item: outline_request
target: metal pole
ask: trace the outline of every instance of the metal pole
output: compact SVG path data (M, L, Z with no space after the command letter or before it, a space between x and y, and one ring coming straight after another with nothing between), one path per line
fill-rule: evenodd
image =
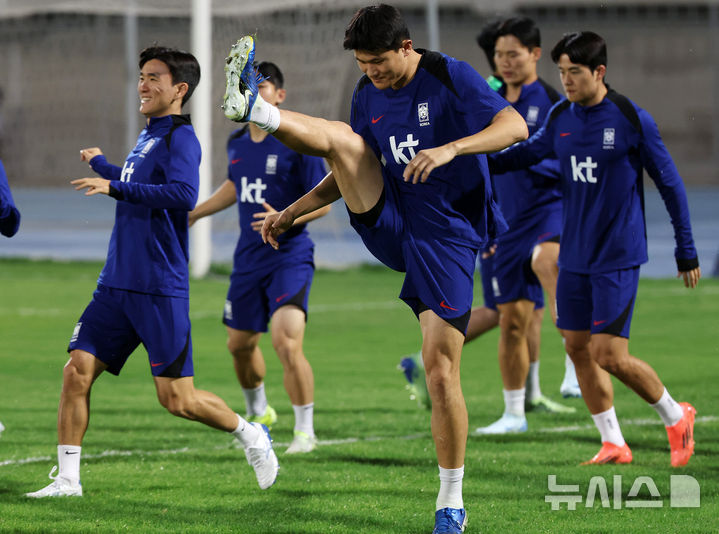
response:
M201 79L191 99L191 110L193 125L201 145L203 155L200 167L200 179L198 203L210 197L212 179L212 129L211 125L212 109L212 93L211 89L212 57L211 49L212 37L212 0L193 0L191 22L191 48L201 67ZM211 227L210 218L206 217L195 223L191 229L190 241L191 273L194 278L203 277L208 273L211 261Z
M430 50L438 51L440 48L439 15L438 4L438 0L427 0L426 3L427 23L429 42L428 42Z
M135 0L130 0L127 5L125 16L124 35L125 33L125 56L127 76L125 96L126 96L125 106L126 112L126 148L125 152L128 153L135 145L140 129L140 124L139 101L137 90L138 68L138 58L139 54L138 43L138 19Z

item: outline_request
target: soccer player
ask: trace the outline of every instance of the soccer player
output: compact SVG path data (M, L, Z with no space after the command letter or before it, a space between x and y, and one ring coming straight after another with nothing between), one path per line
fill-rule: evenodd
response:
M544 302L543 289L547 291L550 302L554 302L561 226L561 197L559 189L557 160L549 158L535 167L493 176L493 183L500 207L509 227L508 231L498 236L496 250L493 256L491 286L499 313L500 337L498 354L504 389L505 410L501 418L490 425L476 429L475 434L500 434L526 431L525 400L529 409L541 409L556 413L572 413L575 409L555 402L541 394L538 377L538 360L530 363L529 337L531 331L534 348L538 348ZM531 135L540 127L550 108L561 99L560 95L537 75L537 63L541 56L541 39L539 30L532 20L525 17L512 17L503 21L495 30L494 62L504 82L499 91L525 119ZM525 385L529 376L531 398Z
M670 445L672 467L686 465L694 451L693 427L696 410L688 403L674 401L652 367L629 353L628 340L633 307L637 292L640 265L647 261L646 227L644 218L642 168L646 170L657 186L668 210L675 233L678 275L690 289L696 286L701 275L698 259L692 236L688 206L683 182L660 136L656 125L650 114L622 95L609 88L604 81L607 68L606 43L600 36L590 31L565 34L552 51L552 59L558 65L560 77L567 99L554 106L541 129L529 139L493 157L491 168L497 173L530 166L553 154L559 159L561 171L563 218L559 260L560 270L557 285L558 326L564 335L567 350L575 365L583 396L601 436L602 448L588 463L630 463L633 456L622 435L613 404L611 374L628 386L655 409L666 426Z
M0 233L8 238L14 236L17 232L19 228L21 217L20 213L15 205L2 161L0 159Z
M284 208L318 184L326 173L321 159L292 151L253 123L232 133L227 144L228 158L228 178L209 199L196 207L189 215L190 223L224 209L237 202L239 210L240 236L235 250L233 268L223 318L228 334L228 347L233 357L235 370L246 400L248 420L265 424L269 427L278 419L275 410L268 404L264 386L265 364L258 342L263 332L267 332L270 319L273 346L283 366L285 388L291 401L295 415L294 438L286 453L308 453L316 447L313 422L314 382L312 369L303 352L303 343L308 299L314 271L313 252L314 246L305 227L306 223L327 213L330 205L297 220L292 230L281 237L282 247L278 252L263 243L260 232L264 218L276 208ZM265 102L278 106L286 97L281 70L273 63L261 62L257 70L264 79L257 87Z
M14 202L2 161L0 159L0 233L8 238L14 236L17 232L19 228L21 216L19 211L16 207ZM0 421L0 436L5 429L4 425Z
M102 178L81 178L70 182L87 195L106 194L117 200L115 222L109 245L108 256L92 299L75 327L68 349L70 357L63 371L63 383L58 412L58 454L59 472L47 487L25 495L35 498L82 495L80 476L81 443L88 425L91 386L103 371L118 375L127 359L141 342L146 349L159 401L173 415L201 422L211 427L232 433L243 443L247 460L253 466L260 488L265 489L275 482L278 466L267 429L258 423L251 424L235 413L217 395L194 388L189 313L188 237L188 212L193 208L197 198L201 150L188 116L180 114L182 106L190 97L200 78L199 64L191 54L155 45L140 52L138 90L141 112L148 121L122 168L108 163L99 148L81 149L81 156Z
M363 76L355 87L351 112L351 126L275 108L258 97L251 61L255 42L250 36L242 39L232 48L226 69L228 86L224 108L228 118L253 122L296 151L326 157L332 172L315 188L280 213L267 216L262 228L263 238L278 248L277 237L299 217L343 197L351 222L369 250L387 266L407 274L400 295L418 317L423 337L422 351L432 405L432 427L440 473L440 488L436 503L434 533L462 532L467 519L461 494L468 421L459 372L462 345L470 312L475 258L480 247L506 226L492 198L485 153L499 150L527 137L525 121L467 64L436 52L415 49L406 26L397 8L384 4L362 8L355 13L345 32L344 48L352 51Z

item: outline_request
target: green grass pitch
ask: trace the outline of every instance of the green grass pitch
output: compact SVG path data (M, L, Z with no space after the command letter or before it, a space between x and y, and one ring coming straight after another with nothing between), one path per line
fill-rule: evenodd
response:
M397 533L431 533L438 480L428 414L408 399L397 364L401 356L419 349L419 327L410 310L397 299L402 276L382 268L364 268L338 272L318 271L312 290L305 349L316 376L315 427L321 444L313 454L290 457L282 455L292 436L293 412L282 386L281 368L266 335L261 344L267 363L267 395L280 416L272 431L281 466L276 485L261 492L241 450L232 448L229 435L168 415L157 402L144 349L136 351L119 377L103 374L93 388L90 426L83 445L83 498L29 500L22 496L49 483L47 475L56 460L56 414L66 347L76 321L91 297L101 265L94 263L62 263L1 260L0 265L0 419L7 428L0 438L0 532L84 532ZM685 469L671 469L666 434L655 411L615 380L615 406L635 459L631 466L578 466L597 452L600 438L581 399L567 400L579 410L569 415L528 414L530 430L522 435L468 438L464 493L469 522L467 533L510 533L719 532L719 280L705 279L695 291L685 290L679 280L641 280L630 340L630 351L653 365L676 399L690 401L697 407L696 454ZM228 281L224 273L191 283L191 306L197 387L218 393L238 412L244 413L244 399L235 378L220 318ZM471 429L495 421L503 409L494 331L464 348L462 377ZM545 317L540 374L544 393L558 400L564 359L561 341ZM671 507L672 475L689 475L699 483L701 498L699 507ZM544 497L562 495L547 489L550 474L561 485L578 485L581 499L575 510L554 510ZM590 484L596 490L593 506L586 506Z

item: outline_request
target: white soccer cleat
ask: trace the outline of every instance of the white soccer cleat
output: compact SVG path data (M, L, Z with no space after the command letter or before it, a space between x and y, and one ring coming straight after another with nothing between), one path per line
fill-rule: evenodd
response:
M266 426L258 423L250 423L259 431L259 435L255 443L244 448L246 457L248 462L254 469L259 486L263 490L268 488L274 484L279 468L279 464L275 453L272 446L272 441L268 430Z
M24 495L27 497L34 498L57 497L76 496L80 497L83 496L81 482L74 483L64 477L58 476L52 476L57 469L57 466L54 466L48 476L53 482L44 488L35 492L27 493Z
M285 452L287 454L308 453L314 450L317 445L317 438L313 435L311 436L303 431L295 430L293 441Z
M475 429L474 434L477 435L494 435L527 432L528 427L526 417L508 413L504 413L501 418L490 425L485 427L479 427Z

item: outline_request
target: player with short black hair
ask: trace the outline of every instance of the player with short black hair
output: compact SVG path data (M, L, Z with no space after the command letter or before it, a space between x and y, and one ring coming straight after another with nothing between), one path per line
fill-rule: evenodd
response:
M95 381L105 370L117 376L129 357L141 342L147 350L150 368L160 403L173 415L201 422L211 427L232 433L243 443L247 460L253 467L260 487L264 490L274 483L279 468L267 429L258 424L251 424L235 413L216 395L195 388L189 315L188 214L197 201L201 149L188 115L181 115L182 106L199 79L200 69L194 57L185 52L159 47L142 51L138 87L140 111L146 118L146 125L122 167L111 165L97 147L80 150L81 157L103 178L82 178L71 181L76 190L86 190L85 195L106 194L116 199L115 220L105 263L92 299L75 326L68 349L70 358L63 370L63 384L58 411L58 453L59 473L45 488L25 495L32 498L82 496L80 477L81 444L89 422L90 391ZM170 64L181 66L172 74Z
M294 437L286 453L310 453L316 446L313 418L314 408L314 379L312 369L303 352L303 346L309 294L314 272L314 246L306 229L306 223L324 215L331 209L327 206L296 220L292 230L282 235L282 247L278 252L263 243L260 232L265 216L285 207L315 187L326 174L322 159L294 152L251 122L230 135L227 145L228 165L228 178L209 199L197 206L189 215L190 223L238 203L240 234L235 251L232 271L223 318L228 334L227 346L233 357L234 367L245 397L248 420L271 426L277 421L276 411L268 404L264 386L265 362L258 344L263 332L267 332L271 320L272 344L283 366L285 388L291 401L295 416ZM264 100L278 106L286 99L283 74L276 64L264 61L256 67L263 79L257 87Z
M415 49L395 7L383 5L362 8L356 13L346 31L345 46L351 49L362 73L352 99L351 126L268 106L257 94L255 74L250 67L255 45L252 37L244 37L232 48L226 69L227 87L224 108L227 118L253 122L296 151L325 157L332 172L315 188L281 212L266 217L262 236L277 248L277 239L298 217L343 197L351 223L373 255L392 269L407 273L400 295L418 317L423 337L422 351L432 405L432 427L440 473L440 489L436 503L434 533L462 532L466 521L462 493L467 427L467 412L460 384L460 356L472 302L475 259L480 247L504 228L504 222L493 200L485 153L503 149L528 135L525 122L468 64L437 52ZM378 44L377 35L385 36L384 44Z
M643 168L659 188L675 232L677 269L686 287L695 288L701 275L696 249L694 245L684 184L650 114L606 85L606 43L594 32L577 32L563 36L552 51L567 99L555 105L540 130L529 139L491 157L491 170L499 173L529 167L554 153L560 162L563 212L557 287L558 327L562 330L568 352L574 362L583 396L601 436L602 446L598 454L586 463L630 463L633 456L622 435L614 408L610 373L633 390L656 410L667 428L671 451L671 464L676 467L687 464L694 450L693 428L696 411L691 404L674 401L652 367L629 353L628 340L632 315L637 293L640 265L648 260L643 197Z

